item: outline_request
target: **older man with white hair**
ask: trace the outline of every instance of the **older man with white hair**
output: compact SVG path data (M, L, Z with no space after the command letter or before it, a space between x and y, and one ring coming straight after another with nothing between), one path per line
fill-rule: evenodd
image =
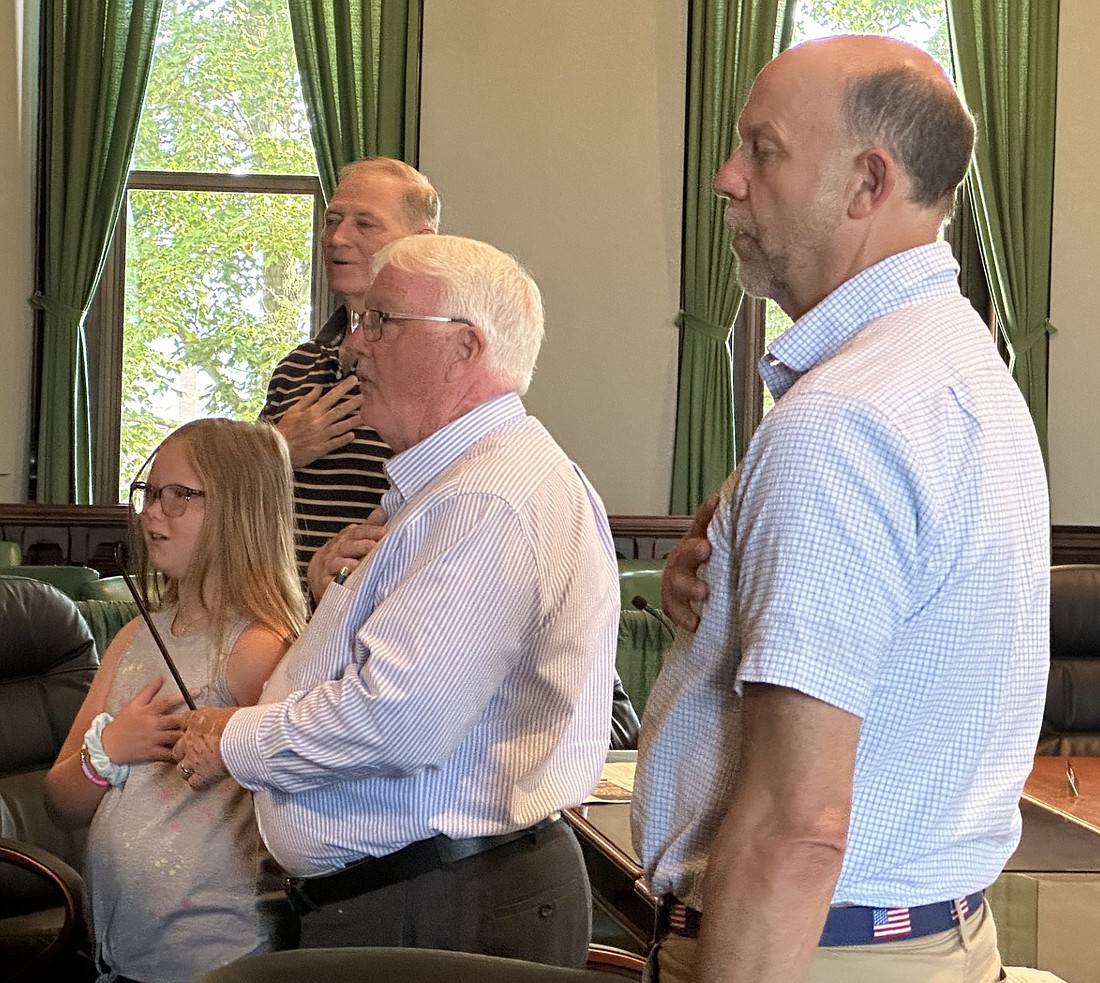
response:
M538 286L513 258L483 243L449 236L413 236L381 249L358 327L347 343L362 390L362 412L396 453L387 463L387 535L345 581L330 583L305 633L268 684L260 707L195 713L175 755L194 789L228 775L253 791L261 830L271 852L292 876L288 890L302 913L302 945L405 945L481 952L567 965L583 964L590 934L590 891L580 851L559 810L580 802L597 781L606 750L619 602L614 550L604 508L587 480L522 404L544 330Z

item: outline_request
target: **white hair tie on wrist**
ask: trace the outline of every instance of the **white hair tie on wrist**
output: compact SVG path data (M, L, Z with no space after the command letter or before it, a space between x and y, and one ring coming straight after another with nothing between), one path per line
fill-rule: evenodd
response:
M129 764L117 764L111 761L102 746L102 731L114 719L109 713L103 712L96 716L85 736L84 743L88 762L97 774L109 784L113 786L121 785L127 780L129 772Z

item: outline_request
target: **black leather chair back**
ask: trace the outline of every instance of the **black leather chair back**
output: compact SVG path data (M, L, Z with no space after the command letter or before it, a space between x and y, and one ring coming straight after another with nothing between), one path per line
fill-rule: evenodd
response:
M51 585L23 577L0 577L0 836L35 844L52 852L79 871L83 860L83 834L60 831L46 816L43 800L43 778L55 759L98 668L98 656L90 630L71 599Z
M91 961L85 953L87 932L83 914L83 883L79 874L52 854L28 843L0 838L0 963L0 978L7 983L20 983L47 979L90 980L96 978Z
M1100 756L1100 565L1077 564L1051 567L1051 613L1050 618L1051 660L1044 720L1038 748L1040 754Z

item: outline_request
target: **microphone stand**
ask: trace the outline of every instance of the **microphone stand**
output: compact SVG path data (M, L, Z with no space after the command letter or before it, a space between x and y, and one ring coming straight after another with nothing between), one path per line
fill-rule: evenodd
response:
M167 666L181 693L186 704L190 710L197 710L196 705L175 665L159 632L152 621L150 614L126 568L124 549L124 544L116 542L114 550L114 558L125 582Z
M641 595L635 595L631 601L632 606L654 617L670 634L674 639L676 635L675 627L661 611L654 607Z

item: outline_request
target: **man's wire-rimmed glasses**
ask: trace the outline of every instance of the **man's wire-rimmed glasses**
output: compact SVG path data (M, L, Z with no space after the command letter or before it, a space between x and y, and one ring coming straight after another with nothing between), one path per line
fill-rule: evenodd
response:
M362 332L364 339L372 342L380 339L385 325L392 321L419 321L439 323L459 323L473 326L469 319L446 316L413 314L383 311L379 309L368 309L357 316L357 325L353 323L353 328L356 327Z
M175 518L183 515L192 499L204 497L205 491L176 483L159 486L143 481L134 481L130 487L129 505L135 514L140 514L159 500L164 515L170 518Z

